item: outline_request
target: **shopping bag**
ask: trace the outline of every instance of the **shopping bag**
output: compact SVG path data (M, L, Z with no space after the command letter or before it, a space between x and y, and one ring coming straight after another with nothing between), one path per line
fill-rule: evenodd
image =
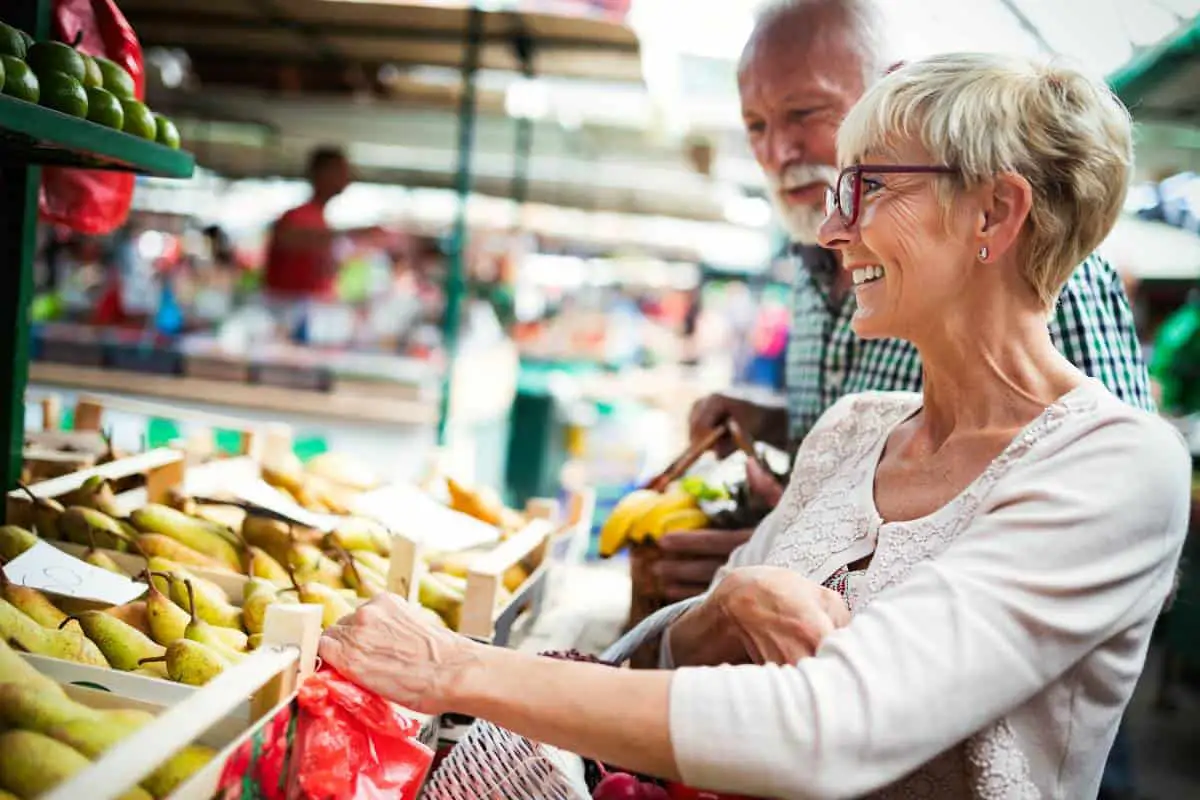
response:
M44 220L64 225L75 231L91 235L105 235L125 224L132 202L135 179L130 173L47 166L43 169L39 197L39 211ZM106 57L125 69L133 79L136 97L140 100L145 98L145 81L142 49L133 30L113 0L54 0L53 19L54 38L76 46L82 54Z
M434 752L416 739L420 726L384 698L350 681L331 668L324 667L305 681L299 691L300 720L297 780L300 799L309 800L415 800L431 767Z

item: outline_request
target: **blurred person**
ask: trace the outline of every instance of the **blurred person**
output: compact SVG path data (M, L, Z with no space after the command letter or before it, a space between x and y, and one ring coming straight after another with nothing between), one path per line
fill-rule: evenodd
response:
M1140 673L1187 534L1191 463L1180 433L1155 414L1133 407L1072 364L1053 343L1046 321L1066 282L1118 216L1133 164L1130 115L1105 85L1067 67L995 54L941 55L904 67L875 85L849 113L838 139L839 174L819 236L851 277L858 303L850 324L864 342L901 338L918 349L926 375L920 392L869 391L843 396L817 420L798 450L785 497L706 595L678 609L664 639L665 670L630 670L542 658L472 640L430 623L419 606L392 594L379 595L324 632L319 653L335 669L406 707L433 714L455 712L486 720L525 737L631 770L707 789L766 798L916 798L974 800L1096 797L1108 748Z
M358 242L378 239L384 231L377 226L339 230L331 229L326 220L326 208L329 202L348 187L352 179L350 163L342 150L332 147L318 147L309 157L307 172L312 191L310 200L284 213L272 226L267 249L263 288L269 297L282 301L334 299L339 261L335 246L343 238Z

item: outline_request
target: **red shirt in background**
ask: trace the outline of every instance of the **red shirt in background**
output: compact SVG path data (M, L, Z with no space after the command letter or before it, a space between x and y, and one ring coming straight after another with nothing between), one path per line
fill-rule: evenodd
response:
M335 272L330 249L320 246L299 246L283 247L279 245L273 232L267 255L264 279L264 287L269 294L283 296L314 298L333 297L335 284ZM323 205L310 201L285 213L275 224L275 231L291 228L295 229L328 230Z

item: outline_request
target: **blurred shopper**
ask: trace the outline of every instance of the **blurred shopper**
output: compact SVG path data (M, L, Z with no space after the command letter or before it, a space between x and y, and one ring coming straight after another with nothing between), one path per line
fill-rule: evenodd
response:
M341 230L330 229L325 212L328 203L348 187L352 179L349 161L341 150L333 147L320 147L311 154L308 165L308 176L312 189L312 196L307 202L286 212L273 225L268 246L264 279L264 290L270 298L278 300L329 300L334 298L339 259L336 253L336 243L343 238L357 240L370 239L382 235L382 229L376 226Z

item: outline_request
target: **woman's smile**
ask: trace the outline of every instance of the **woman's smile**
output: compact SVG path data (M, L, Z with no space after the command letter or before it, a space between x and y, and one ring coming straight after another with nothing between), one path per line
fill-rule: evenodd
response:
M876 282L882 279L885 273L883 267L878 265L866 265L866 266L854 268L851 273L853 283L856 288L868 284Z

